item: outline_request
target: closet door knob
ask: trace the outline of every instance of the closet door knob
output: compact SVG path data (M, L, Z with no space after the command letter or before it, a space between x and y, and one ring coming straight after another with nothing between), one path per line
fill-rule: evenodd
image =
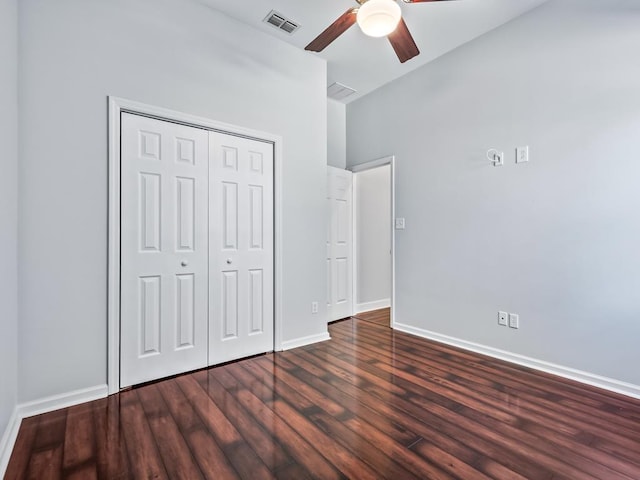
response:
M232 259L230 258L229 257L226 261L227 264L232 264Z
M185 267L189 264L188 263L186 260L182 260L181 262L181 266L184 267Z

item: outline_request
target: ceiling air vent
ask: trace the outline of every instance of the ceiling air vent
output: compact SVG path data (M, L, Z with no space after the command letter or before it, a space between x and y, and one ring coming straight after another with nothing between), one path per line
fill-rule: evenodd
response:
M353 89L347 86L337 82L332 83L327 89L327 93L328 97L337 100L341 100L357 92Z
M288 19L283 15L273 10L264 18L263 21L289 34L293 34L299 27L299 24Z

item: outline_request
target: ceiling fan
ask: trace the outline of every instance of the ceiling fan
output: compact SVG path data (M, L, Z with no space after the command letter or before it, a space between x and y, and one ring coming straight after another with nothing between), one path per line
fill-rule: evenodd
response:
M356 22L365 34L374 37L387 36L393 48L401 63L403 63L419 54L418 48L401 15L401 8L395 0L356 0L361 6L351 8L344 13L332 24L310 43L306 46L304 50L319 52L323 50ZM415 3L441 1L448 0L403 0L404 3Z

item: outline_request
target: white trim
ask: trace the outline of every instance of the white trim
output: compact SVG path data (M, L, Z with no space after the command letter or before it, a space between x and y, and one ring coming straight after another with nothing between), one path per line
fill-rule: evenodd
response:
M395 323L394 328L400 331L428 339L485 355L495 358L583 383L640 400L640 386L624 382L587 372L525 356L483 345L463 340L412 326Z
M282 350L283 324L283 295L282 286L284 285L283 264L283 195L282 181L283 177L283 151L284 147L282 138L278 137L278 141L274 142L274 208L274 297L274 350L278 351Z
M109 101L108 162L108 178L109 182L108 191L108 284L107 315L108 322L107 369L107 383L109 387L109 395L119 391L120 355L120 290L119 286L120 268L120 195L115 193L120 191L120 112L122 107L118 100L110 97Z
M357 207L358 200L357 195L357 188L358 183L357 176L352 170L352 203L351 228L352 232L351 239L352 277L352 314L360 313L357 309L359 304L357 303L358 297L358 247L358 231L357 226L358 222Z
M10 418L4 433L0 442L0 477L4 478L6 471L17 437L21 423L22 417L18 415L17 408L16 406Z
M108 395L108 386L104 384L47 397L18 405L17 412L20 418L24 418L49 412L56 410L107 397Z
M396 294L396 284L395 261L396 252L395 241L395 230L394 226L395 212L395 156L391 155L367 162L348 167L346 168L354 173L360 172L387 165L390 165L391 199L390 217L391 227L391 293L390 304L380 308L384 308L390 306L390 324L393 329L395 324L396 314L395 304ZM357 224L356 211L356 189L357 175L354 175L353 196L352 206L353 214L353 233L352 237L353 253L352 252L353 260L353 298L357 300L357 254L356 249L357 239L356 222ZM364 304L355 304L354 314L365 310L357 310L358 306Z
M319 334L306 336L291 340L283 341L282 344L282 350L288 350L312 344L324 341L330 340L330 336L328 332L324 332Z
M348 167L346 168L349 170L356 173L387 165L393 162L395 156L391 155L366 162Z
M282 185L283 141L281 136L225 123L176 111L116 97L108 96L109 123L108 160L109 164L108 262L108 394L119 392L120 376L120 313L120 294L119 289L120 267L120 145L120 116L123 111L150 116L179 123L272 143L274 147L274 302L274 350L282 350L282 327L283 323L282 308L283 249L282 240Z
M391 180L391 247L392 251L391 260L391 293L390 324L392 328L395 324L396 320L396 271L395 267L396 263L396 246L395 231L396 205L395 196L396 183L395 178L396 174L395 169L395 156L391 156L390 158Z
M354 312L355 314L390 307L391 305L391 301L390 297L385 299L375 301L367 302L355 305Z

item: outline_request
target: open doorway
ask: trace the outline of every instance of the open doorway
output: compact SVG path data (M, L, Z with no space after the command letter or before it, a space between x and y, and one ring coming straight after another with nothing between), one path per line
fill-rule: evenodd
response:
M387 326L392 326L394 289L393 274L393 254L394 250L393 231L393 156L352 167L353 177L353 238L354 252L353 256L354 270L354 316L360 319Z

